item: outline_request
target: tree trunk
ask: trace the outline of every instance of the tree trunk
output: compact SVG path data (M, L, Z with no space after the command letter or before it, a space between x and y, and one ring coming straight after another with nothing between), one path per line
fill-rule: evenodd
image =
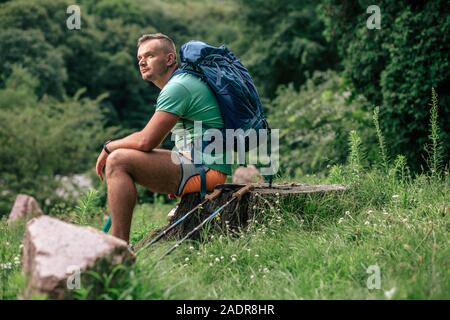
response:
M273 185L269 188L268 184L263 184L255 185L253 189L242 197L240 200L235 200L225 207L220 212L212 221L210 227L222 229L226 228L232 232L246 227L251 220L256 218L260 214L264 214L266 210L275 210L280 207L285 208L287 204L293 200L305 200L303 201L295 201L295 207L291 209L295 212L301 212L303 204L307 202L309 196L317 196L322 197L328 194L346 190L346 187L342 185L309 185L303 184L292 183L281 185ZM231 199L234 193L245 185L235 184L222 184L215 188L223 190L218 197L199 208L166 234L163 238L177 239L181 239L212 214L217 209ZM138 249L147 243L155 236L165 229L199 204L201 200L198 192L183 196L169 224L163 228L153 231L136 245L134 249ZM201 232L197 231L189 238L194 239L198 239Z

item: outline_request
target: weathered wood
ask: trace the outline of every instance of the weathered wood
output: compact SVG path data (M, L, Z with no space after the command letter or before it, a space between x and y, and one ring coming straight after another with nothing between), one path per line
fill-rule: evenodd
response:
M329 193L345 191L346 187L342 185L312 185L293 183L280 185L273 185L269 188L268 184L257 184L252 191L243 196L240 201L235 200L222 210L218 219L214 219L212 225L215 228L222 228L226 226L229 230L243 229L247 226L249 221L255 218L260 210L269 206L274 206L277 202L282 204L285 200L301 198L307 195L325 195ZM220 196L205 205L183 221L172 230L167 233L166 238L176 239L180 239L197 226L219 207L227 202L231 198L233 193L244 186L236 184L223 184L216 187L222 189ZM176 210L171 223L177 220L201 202L200 196L197 192L183 196ZM154 231L137 244L135 248L138 249L147 243L162 230L168 227L171 224L159 229ZM198 239L199 231L190 238ZM295 210L301 211L301 208L295 208Z

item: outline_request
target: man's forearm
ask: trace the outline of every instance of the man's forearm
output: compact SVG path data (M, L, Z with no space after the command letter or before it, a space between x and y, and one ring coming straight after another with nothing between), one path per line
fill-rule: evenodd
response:
M107 149L111 152L117 149L122 148L129 149L133 149L141 151L149 151L148 149L146 141L142 133L143 132L138 131L131 134L121 139L116 140L112 141L107 145Z

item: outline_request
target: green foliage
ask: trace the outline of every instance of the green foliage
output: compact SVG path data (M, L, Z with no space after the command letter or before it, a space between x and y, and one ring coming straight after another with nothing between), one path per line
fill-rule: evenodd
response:
M324 27L316 13L317 1L262 0L252 1L245 1L239 0L240 27L242 34L237 44L238 51L242 53L242 60L249 69L263 95L273 98L276 93L277 85L293 83L296 89L316 70L324 70L335 67L337 59L333 44L327 43L322 34Z
M13 65L19 63L29 71L34 77L38 78L39 82L36 93L40 98L45 92L60 98L64 92L62 84L67 78L63 60L61 53L45 41L43 33L38 30L32 30L26 31L9 27L8 29L3 29L0 33L0 45L2 49L0 52L0 59L2 63L0 66L0 71L3 81L0 78L0 87L4 82L4 80L8 78L12 71Z
M100 200L98 191L94 189L90 189L84 196L79 199L78 204L75 209L76 209L77 217L76 222L77 224L86 225L90 222L94 214L98 212L98 208Z
M375 127L378 140L379 151L382 162L382 165L385 171L387 171L388 165L388 158L385 144L384 139L382 132L380 128L379 117L379 112L380 110L378 106L374 109L373 116L373 120Z
M370 126L370 115L365 109L366 101L360 96L351 96L350 90L343 81L336 73L330 71L325 73L317 72L298 92L291 86L282 87L278 89L276 98L272 101L269 111L269 122L273 128L280 128L280 168L290 175L296 174L316 172L323 170L328 166L339 163L344 163L347 156L347 144L349 132L354 129L359 131L362 139L368 147L367 154L368 159L373 159L375 151L373 147L374 138Z
M24 276L21 272L21 248L20 246L23 235L24 223L20 221L13 224L8 225L5 219L0 219L0 300L10 300L20 298L21 291L25 286Z
M410 176L409 168L408 168L407 164L407 160L405 156L403 155L398 155L395 160L393 166L390 168L389 173L389 177L394 180L397 179L402 183L404 183Z
M440 176L442 167L443 160L443 156L442 152L443 148L440 139L438 120L438 100L436 91L432 87L432 100L430 114L430 129L429 138L431 142L430 150L427 150L429 154L429 158L428 163L431 171L431 175L436 177Z
M108 111L106 115L108 125L120 126L127 129L140 129L148 122L154 111L154 105L159 89L141 79L136 60L136 41L144 33L163 32L172 37L178 46L191 39L200 39L217 45L221 42L231 43L236 37L235 25L227 23L227 19L233 16L236 7L232 1L228 1L226 6L220 7L209 1L198 0L186 2L157 0L150 3L144 0L134 1L103 0L99 1L85 0L80 2L81 14L81 30L68 30L66 26L66 8L73 3L68 0L17 0L0 5L0 44L3 49L0 55L2 62L0 74L5 80L11 72L11 64L20 63L39 79L38 98L47 93L60 99L65 92L71 96L83 88L87 89L85 95L93 99L107 91L108 95L101 103L102 107ZM185 15L187 9L191 14Z
M448 58L450 50L450 21L448 17L450 13L447 1L439 0L418 2L400 1L393 2L385 0L376 2L381 11L381 29L368 30L365 22L369 16L365 11L372 1L345 2L332 0L323 0L321 7L321 16L326 26L326 32L328 39L336 41L344 69L345 78L350 79L358 93L362 93L372 104L381 105L381 126L393 154L404 153L411 162L411 167L417 171L424 163L423 149L428 135L427 121L428 113L426 107L431 86L440 94L442 107L439 125L442 129L441 136L444 145L450 144L450 96L449 87L450 75L450 62ZM449 160L447 152L445 161Z
M62 102L47 96L40 100L33 94L33 87L36 83L36 79L20 67L14 67L12 76L6 81L8 86L0 91L0 121L2 125L0 129L0 171L2 172L0 188L6 195L0 203L0 215L9 212L16 194L23 193L34 195L42 205L54 202L56 196L54 192L57 184L53 177L56 173L60 175L83 172L92 168L102 142L109 136L115 132L113 128L104 129L104 116L98 106L100 101L103 97L93 100L86 98L80 98L81 92L73 98L65 97ZM24 96L30 97L16 104Z
M350 151L349 158L349 164L352 174L356 177L358 177L362 170L362 159L363 157L361 147L361 139L358 134L355 130L350 131L349 140Z

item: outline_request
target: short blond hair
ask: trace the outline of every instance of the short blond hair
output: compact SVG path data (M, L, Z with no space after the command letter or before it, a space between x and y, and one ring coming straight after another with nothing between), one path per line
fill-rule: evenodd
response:
M175 44L171 38L164 34L160 33L156 33L152 34L145 34L140 37L137 42L137 47L140 47L141 44L147 41L157 39L162 40L163 44L163 50L167 53L172 52L176 55L176 48Z

